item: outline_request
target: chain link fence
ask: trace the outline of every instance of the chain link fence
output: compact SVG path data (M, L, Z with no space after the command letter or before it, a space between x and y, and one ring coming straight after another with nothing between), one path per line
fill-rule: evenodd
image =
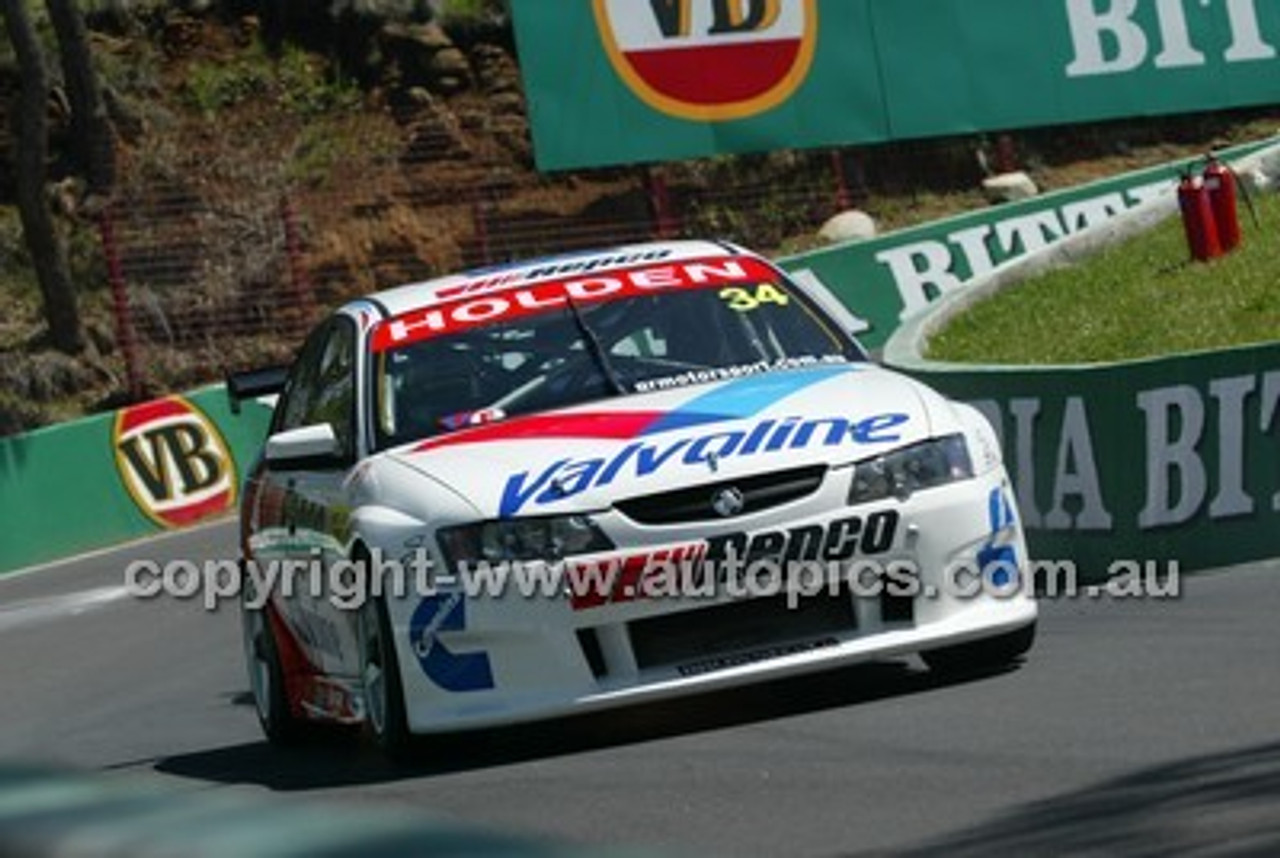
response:
M983 173L1022 166L1018 161L1060 157L1114 146L1117 136L1086 127L1011 138L914 141L857 149L774 153L550 176L512 167L511 156L459 151L451 134L417 127L399 147L392 167L367 177L336 168L321 181L299 182L289 177L271 157L254 158L254 140L242 141L240 156L188 154L191 169L181 176L128 178L100 219L99 232L114 299L111 326L131 394L152 395L218 379L231 370L288 360L310 326L339 303L358 295L457 271L537 255L657 238L714 237L736 241L768 253L815 247L817 230L829 217L851 206L865 207L891 228L940 216L926 207L940 194L952 194L951 208L982 205L979 186ZM1148 123L1139 133L1155 138L1185 133L1185 121L1171 120L1168 128Z
M741 162L617 170L559 177L515 176L505 165L470 162L446 165L437 160L410 161L375 181L310 188L276 181L265 168L257 181L218 184L196 177L179 182L129 181L98 217L98 233L113 301L111 326L131 393L154 393L221 377L227 370L286 360L312 324L342 301L373 291L470 268L533 256L656 238L715 236L771 250L792 239L813 235L825 220L868 192L848 182L860 170L850 157L789 154Z

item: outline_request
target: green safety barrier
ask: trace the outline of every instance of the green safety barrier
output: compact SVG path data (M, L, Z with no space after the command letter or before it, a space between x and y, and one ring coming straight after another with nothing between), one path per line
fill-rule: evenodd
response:
M247 464L251 463L264 438L271 411L257 402L246 402L240 414L231 414L224 389L220 384L182 396L174 396L0 440L0 518L5 522L0 542L0 573L185 526L233 511Z
M1280 342L1132 362L1066 367L962 367L915 362L900 367L946 395L975 404L999 431L1033 558L1070 561L1093 580L1133 568L1131 563L1177 563L1184 570L1218 567L1280 555Z

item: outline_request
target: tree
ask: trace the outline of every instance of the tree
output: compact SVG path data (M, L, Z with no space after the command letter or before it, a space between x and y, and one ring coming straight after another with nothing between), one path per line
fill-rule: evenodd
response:
M64 247L56 229L46 194L46 166L48 151L46 110L49 88L43 53L25 7L25 0L0 0L8 36L14 50L21 76L17 110L14 118L15 188L20 217L42 296L44 313L53 346L66 353L78 353L84 345L77 299L72 285Z
M98 79L92 64L92 57L82 14L73 0L45 0L49 15L58 40L60 61L71 111L70 137L77 169L86 177L89 193L104 195L109 193L115 178L114 149L111 128Z

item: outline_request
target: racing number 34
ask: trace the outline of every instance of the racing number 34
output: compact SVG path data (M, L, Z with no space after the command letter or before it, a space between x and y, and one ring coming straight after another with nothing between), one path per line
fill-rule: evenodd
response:
M730 287L720 290L718 294L731 310L738 312L749 312L758 308L763 304L775 304L779 306L786 306L790 298L776 286L770 283L761 283L753 288L747 287Z

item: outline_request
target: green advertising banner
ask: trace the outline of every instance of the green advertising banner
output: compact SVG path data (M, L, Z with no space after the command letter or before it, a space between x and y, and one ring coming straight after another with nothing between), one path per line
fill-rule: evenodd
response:
M549 170L681 159L722 153L828 146L1273 103L1280 99L1280 5L1252 0L1021 0L578 0L511 0L539 168Z
M0 573L188 525L234 511L245 469L259 450L270 418L270 408L248 401L239 415L231 413L224 388L218 385L183 396L172 396L33 432L0 439L0 516L5 526L0 541Z
M1083 576L1096 580L1138 564L1176 562L1186 571L1280 556L1280 342L1258 346L1120 364L1034 368L962 368L916 364L906 370L949 396L975 404L999 431L1033 558L1044 562L1071 561Z

